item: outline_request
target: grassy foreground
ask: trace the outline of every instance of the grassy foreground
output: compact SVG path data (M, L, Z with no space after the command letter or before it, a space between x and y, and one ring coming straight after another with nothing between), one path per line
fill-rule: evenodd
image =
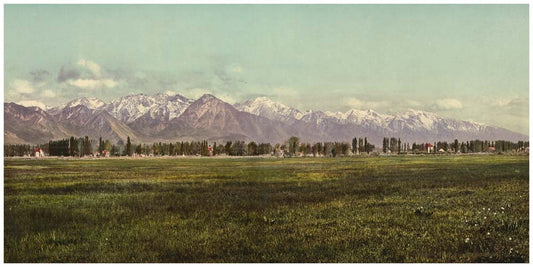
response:
M22 160L6 159L4 178L4 253L6 262L529 262L529 232L529 159L525 156L457 156L419 157L266 159L256 158L222 159L207 158L191 159Z

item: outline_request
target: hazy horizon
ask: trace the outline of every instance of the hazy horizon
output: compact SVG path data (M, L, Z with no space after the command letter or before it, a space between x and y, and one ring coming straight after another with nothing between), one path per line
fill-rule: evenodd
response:
M527 5L5 5L5 61L4 102L38 101L47 106L56 106L78 97L96 97L106 102L129 94L177 93L193 99L209 92L231 104L262 96L303 111L308 109L337 112L344 112L350 109L372 109L382 113L392 114L411 109L433 112L441 116L493 125L529 135L529 17Z

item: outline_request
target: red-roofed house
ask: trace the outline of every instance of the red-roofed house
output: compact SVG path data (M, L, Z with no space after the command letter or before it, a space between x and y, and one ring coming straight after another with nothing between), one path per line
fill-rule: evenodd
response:
M44 153L42 149L40 148L36 148L35 147L34 152L35 157L44 157Z
M425 145L427 153L430 153L434 151L434 146L432 144L428 143Z

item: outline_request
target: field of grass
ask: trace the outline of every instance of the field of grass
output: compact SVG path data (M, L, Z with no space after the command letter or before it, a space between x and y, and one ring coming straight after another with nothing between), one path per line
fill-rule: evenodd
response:
M527 156L432 156L264 159L259 158L219 159L211 158L69 160L56 159L42 160L6 159L4 163L4 256L5 262L529 262L529 160Z

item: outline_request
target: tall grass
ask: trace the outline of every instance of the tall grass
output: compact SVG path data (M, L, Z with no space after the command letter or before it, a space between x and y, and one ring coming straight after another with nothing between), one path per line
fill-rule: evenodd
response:
M40 160L5 160L4 199L5 262L529 262L528 157L518 156L467 156L361 158L223 159L178 159Z

